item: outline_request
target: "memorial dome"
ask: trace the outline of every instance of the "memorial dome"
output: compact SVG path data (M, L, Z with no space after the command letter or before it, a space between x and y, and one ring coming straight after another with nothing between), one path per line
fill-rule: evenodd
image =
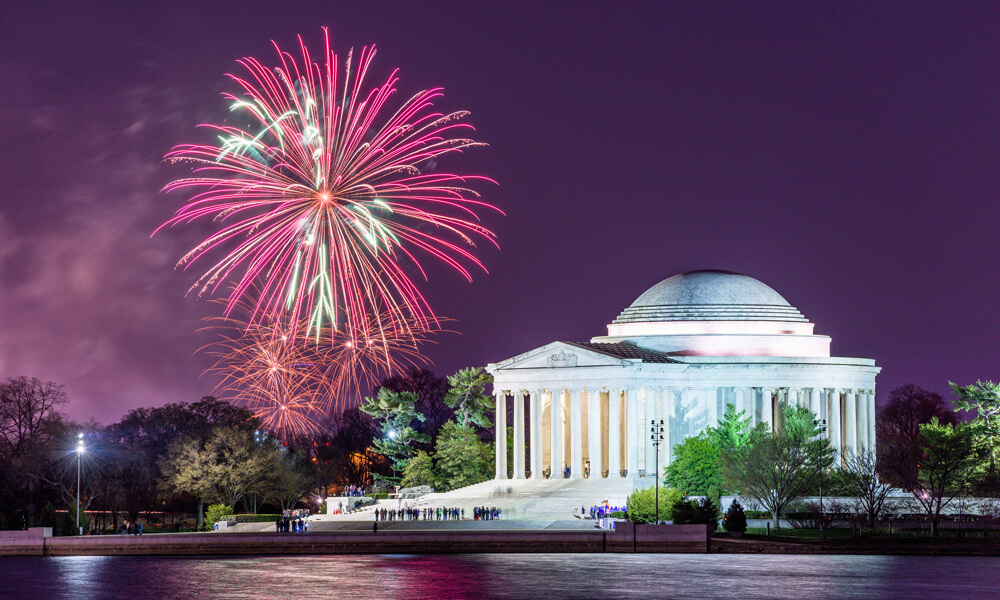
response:
M759 321L808 322L806 318L771 287L752 277L723 270L700 270L675 275L656 284L641 295L615 319L614 324L673 321Z

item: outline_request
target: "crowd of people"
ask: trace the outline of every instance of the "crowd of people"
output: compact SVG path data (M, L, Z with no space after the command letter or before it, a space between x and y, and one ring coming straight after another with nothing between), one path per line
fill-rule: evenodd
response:
M476 507L473 512L475 520L499 520L502 515L502 510L497 507Z
M625 512L627 509L623 506L610 506L606 504L602 505L590 506L589 513L591 519L602 519L606 517L610 517L611 514L617 512ZM583 508L581 508L581 513L583 513Z
M433 521L450 520L461 520L465 518L465 510L460 508L418 508L405 507L398 509L393 509L381 508L374 511L376 521L404 521L429 520Z
M275 521L276 532L281 533L303 533L308 532L308 524L309 510L303 509L297 509L293 510L284 510L280 518Z
M350 485L344 486L343 491L343 496L348 497L361 497L365 495L364 487L354 485Z

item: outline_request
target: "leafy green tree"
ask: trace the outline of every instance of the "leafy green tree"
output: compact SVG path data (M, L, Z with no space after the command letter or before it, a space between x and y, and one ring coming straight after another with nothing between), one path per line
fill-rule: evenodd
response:
M834 452L815 424L813 413L804 407L784 407L784 425L778 433L772 433L760 427L754 429L747 443L741 447L723 450L720 454L724 483L727 488L739 491L741 495L754 499L771 512L776 528L780 527L780 514L791 502L804 495L816 485L823 470L833 463Z
M435 443L434 459L438 481L443 491L447 491L486 481L492 477L493 457L490 447L481 440L472 427L464 427L450 420L441 429Z
M670 519L671 510L675 503L681 500L682 496L681 491L673 488L660 486L659 491L659 519L656 518L656 488L652 486L648 488L635 490L627 497L626 506L628 518L631 522L647 524Z
M360 409L371 416L381 427L381 436L374 439L373 444L377 452L389 458L393 469L397 473L404 471L414 451L413 444L430 442L429 434L418 433L413 426L413 422L422 422L426 419L416 408L418 398L416 394L409 392L395 392L383 386L375 398L367 397ZM388 477L382 475L378 478L393 484L399 484L400 476Z
M434 468L432 455L422 450L418 450L414 455L404 469L401 484L402 488L407 488L421 486L429 486L433 488L437 487L436 476Z
M674 458L665 469L664 482L668 485L691 495L706 495L711 487L721 485L722 477L718 463L719 453L719 448L709 435L704 432L699 436L690 437L674 447Z
M941 424L935 416L930 423L920 425L920 458L915 472L895 464L889 466L896 469L895 475L902 479L932 522L932 535L937 537L941 512L953 499L967 491L974 474L979 453L975 440L974 429L968 425Z
M729 508L726 512L723 523L724 529L727 531L744 533L747 528L747 521L745 512L738 500L734 499Z
M456 419L459 425L464 428L469 427L474 424L487 429L493 425L490 416L495 407L493 396L485 393L485 386L493 382L492 376L479 367L471 367L463 369L448 377L449 389L445 397L445 403L455 411Z
M977 416L972 423L973 432L986 440L988 463L988 472L992 474L996 473L998 464L998 437L1000 437L1000 385L991 381L977 381L977 383L962 387L950 382L950 387L957 397L954 401L956 411L975 412Z
M257 493L264 496L273 486L282 451L273 442L257 443L252 432L228 426L221 426L214 429L206 441L193 436L185 436L177 440L168 447L167 455L159 462L163 479L161 485L166 489L174 489L188 493L199 499L200 507L204 501L219 502L233 508L246 494Z
M743 446L749 441L751 433L751 420L744 411L737 412L735 405L727 403L723 416L715 427L710 427L706 429L710 439L715 442L720 451L724 449L738 448Z
M686 439L674 447L674 458L664 471L665 483L692 495L707 495L717 498L721 491L722 481L721 466L719 462L719 454L722 449L733 449L743 447L750 438L750 420L743 411L737 412L734 405L727 404L724 414L715 427L706 428L700 435Z

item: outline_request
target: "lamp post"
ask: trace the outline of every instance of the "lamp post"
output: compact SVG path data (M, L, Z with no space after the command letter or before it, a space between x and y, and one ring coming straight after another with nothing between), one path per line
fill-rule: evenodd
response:
M823 499L823 469L821 465L820 471L819 488L820 531L823 537L826 538L826 533L824 520ZM826 419L813 420L815 426L817 427L821 436L827 432Z
M83 440L84 435L81 431L78 435L76 450L77 456L77 474L76 523L78 534L82 535L82 531L80 527L80 508L81 486L81 458L86 449Z
M652 443L655 449L655 477L654 481L655 495L655 520L656 524L660 524L658 505L658 496L659 490L658 481L659 469L658 464L659 452L659 448L664 439L664 422L661 418L658 425L655 419L651 421L651 426L650 430Z

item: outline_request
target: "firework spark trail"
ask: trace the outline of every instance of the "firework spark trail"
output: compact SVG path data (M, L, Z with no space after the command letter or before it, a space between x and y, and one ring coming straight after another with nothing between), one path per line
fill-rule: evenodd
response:
M325 327L348 340L368 340L380 334L371 324L400 333L416 323L422 331L436 328L437 318L407 271L415 267L426 280L426 274L416 252L439 259L471 281L469 266L486 269L470 249L479 237L496 245L494 233L479 223L479 210L500 210L481 200L469 184L492 179L422 170L443 155L483 145L466 136L465 110L445 115L434 111L433 102L442 96L440 88L418 92L387 117L389 99L396 93L397 71L366 93L364 82L376 49L364 47L355 62L352 52L341 75L326 28L324 60L314 62L300 36L300 60L276 47L281 65L271 70L252 57L237 61L250 75L229 77L243 92L226 96L234 113L244 115L251 124L245 129L229 125L204 125L218 133L218 145L178 145L164 158L196 164L194 176L173 181L163 189L193 192L191 199L163 227L210 218L220 223L219 229L183 257L179 263L187 268L211 254L225 253L191 287L201 295L233 280L226 315L247 295L255 302L249 323L284 313L292 323L305 322L310 336Z
M303 321L297 324L269 318L254 324L231 316L210 318L205 329L215 332L220 338L202 349L217 360L208 372L222 377L214 392L222 398L250 409L262 420L264 426L284 440L316 433L326 415L357 405L363 393L381 379L403 371L408 367L428 363L418 348L433 333L414 320L394 323L389 326L378 317L365 324L372 337L350 341L341 334L335 342L325 328L319 338L314 331L307 340L302 332L308 325ZM254 306L245 300L237 303L237 314L250 314Z

